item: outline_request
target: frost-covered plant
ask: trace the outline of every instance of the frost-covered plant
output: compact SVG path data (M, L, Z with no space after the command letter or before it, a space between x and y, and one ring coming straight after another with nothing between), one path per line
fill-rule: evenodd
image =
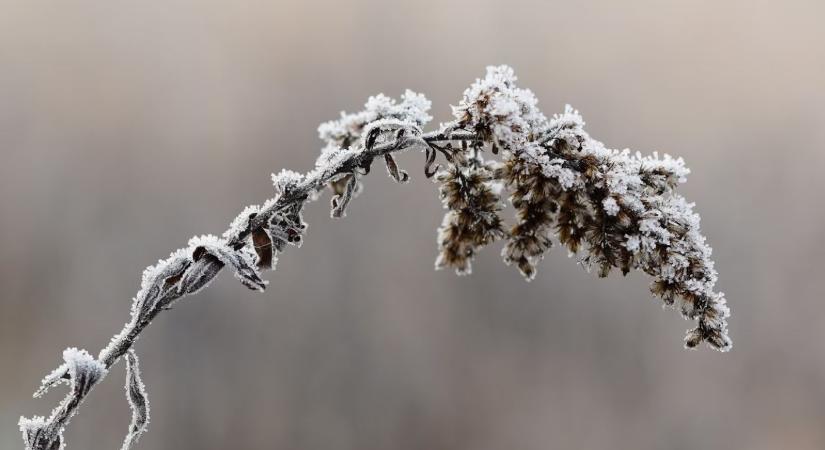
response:
M268 283L261 278L261 270L275 268L277 257L288 245L300 246L307 227L302 218L303 207L328 188L332 194L332 217L342 217L376 158L382 158L392 179L406 183L409 174L400 170L392 154L417 147L427 155L423 174L440 184L439 194L447 211L438 232L436 268L452 267L459 274L469 274L476 251L497 240L504 240L502 255L506 264L514 264L528 281L536 277L536 265L556 240L572 254L581 254L580 263L604 277L617 267L625 275L634 268L654 277L651 291L697 324L684 338L689 349L703 342L722 352L731 349L726 320L729 314L723 294L714 290L717 275L692 205L674 191L689 172L681 158L650 156L609 149L586 134L580 114L567 105L564 112L549 119L542 114L531 91L516 87L514 71L506 66L488 67L486 77L473 83L453 111L455 119L431 133L421 130L430 120L430 102L422 95L407 91L398 102L381 94L369 99L364 110L320 125L319 136L326 143L312 170L305 174L284 170L273 176L275 198L244 208L220 238L210 235L192 238L187 245L144 271L140 289L133 300L130 320L95 359L87 351L70 348L63 352L64 363L44 378L36 398L56 384L67 383L70 392L48 417L21 418L19 423L27 449L44 450L64 448L63 430L85 397L119 359L126 356L126 394L133 413L123 449L128 449L148 427L147 393L140 376L134 345L138 336L155 317L183 297L203 289L226 265L247 288L263 291ZM515 224L506 227L501 215L505 196L516 210ZM499 156L499 160L483 158L486 151ZM435 163L439 153L446 160L443 166Z

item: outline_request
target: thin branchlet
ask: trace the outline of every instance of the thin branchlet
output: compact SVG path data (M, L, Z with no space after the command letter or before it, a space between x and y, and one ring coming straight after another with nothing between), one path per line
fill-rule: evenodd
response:
M160 312L169 309L177 301L206 287L224 267L230 267L239 281L248 288L263 291L267 285L260 271L275 268L278 254L288 246L301 246L307 227L301 215L305 206L328 188L332 194L331 216L343 218L375 161L381 161L396 182L407 182L410 176L398 166L393 154L412 149L425 151L424 175L440 184L440 195L447 213L439 230L437 268L452 267L460 274L470 273L470 262L481 248L500 239L506 241L502 253L505 263L515 264L528 281L536 276L536 265L556 240L573 253L581 253L580 263L606 277L614 267L626 274L634 268L655 277L651 290L668 305L678 307L684 316L699 322L686 336L686 347L693 348L703 341L722 352L730 349L726 319L729 314L723 294L713 291L717 276L704 238L699 232L699 217L675 190L689 172L681 159L640 156L608 149L585 133L579 113L568 107L563 114L548 119L539 111L532 91L515 87L516 78L509 67L489 67L486 77L473 83L453 111L456 119L429 133L421 130L431 119L428 99L409 90L397 101L381 94L370 98L362 111L320 125L318 132L325 144L313 170L303 174L287 170L272 175L276 195L262 204L247 206L220 237L209 235L192 238L187 246L144 270L141 287L133 300L130 319L95 359L87 351L70 348L63 352L64 363L44 378L35 397L57 384L66 383L70 391L48 417L21 418L19 424L27 450L52 450L65 447L63 431L87 395L122 357L127 356L126 396L132 409L132 422L122 448L129 449L148 425L148 397L138 367L135 340ZM507 227L500 215L506 197L516 210L515 224ZM485 151L500 157L499 161L484 158Z

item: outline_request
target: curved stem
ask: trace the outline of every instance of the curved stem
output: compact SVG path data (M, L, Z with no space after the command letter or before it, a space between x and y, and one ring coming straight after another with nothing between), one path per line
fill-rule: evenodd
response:
M461 132L432 132L419 135L403 136L398 140L384 143L353 153L333 171L316 171L296 186L275 199L268 207L258 212L247 229L226 243L236 249L242 248L251 234L267 226L273 215L290 207L304 202L315 193L324 188L326 184L343 174L353 172L359 168L367 166L377 157L406 150L417 145L428 145L435 142L458 141L475 141L479 138L472 133ZM198 274L197 286L189 291L170 288L158 294L155 304L145 315L136 314L100 353L97 360L105 369L109 369L121 359L132 347L140 335L158 314L178 299L208 284L223 269L224 263L215 258L204 257L199 259L186 268L186 271ZM52 413L47 422L49 431L63 430L88 394L104 377L100 377L92 380L81 390L73 390ZM36 437L30 444L31 448L37 450L49 450L60 446L60 440L45 434ZM68 371L59 378L69 379Z

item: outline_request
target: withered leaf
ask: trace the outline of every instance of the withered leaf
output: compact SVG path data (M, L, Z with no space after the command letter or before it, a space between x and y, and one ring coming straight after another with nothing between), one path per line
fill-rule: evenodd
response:
M272 267L273 257L273 250L272 240L268 232L262 227L252 231L252 241L253 247L257 255L257 266L262 269L264 268L268 269Z
M234 248L228 244L225 240L217 238L213 236L202 236L189 241L192 249L192 259L197 263L208 257L212 256L221 262L233 268L235 272L235 277L239 279L242 284L253 290L264 290L267 283L261 279L257 269L251 261L253 257L246 247Z
M125 386L127 399L129 403L132 413L132 417L127 434L121 449L128 450L148 428L149 414L149 404L145 386L141 379L139 367L139 361L134 349L129 349L125 356L126 362L126 381Z
M403 183L409 181L409 175L404 171L399 169L397 164L395 160L391 154L387 153L384 156L387 168L390 175L396 182Z
M345 216L347 207L357 186L357 179L354 175L349 178L344 192L341 195L333 197L331 201L332 208L331 215L334 218L340 218Z

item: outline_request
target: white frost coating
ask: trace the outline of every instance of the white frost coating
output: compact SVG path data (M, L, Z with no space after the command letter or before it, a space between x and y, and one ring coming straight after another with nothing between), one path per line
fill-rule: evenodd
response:
M277 174L272 173L272 181L277 193L283 193L292 187L296 186L302 182L304 178L303 174L290 170L284 169Z
M319 137L329 145L348 148L358 140L367 124L382 119L393 119L413 123L420 128L432 119L428 112L432 104L424 95L408 90L402 96L400 102L381 94L369 98L364 107L363 111L351 114L341 112L341 116L338 120L334 120L321 124L318 129Z
M64 350L63 354L63 358L68 369L68 374L71 381L72 389L76 390L80 389L85 390L89 386L80 386L79 383L92 384L107 374L107 370L105 366L85 350L71 347Z
M680 307L683 315L699 322L696 328L688 331L685 346L694 348L703 341L724 352L731 348L726 319L731 315L723 293L713 291L718 277L694 207L673 190L691 173L681 158L610 149L586 134L580 113L567 104L564 111L549 120L537 109L537 100L531 91L515 87L515 73L508 66L488 67L486 77L470 85L454 112L456 120L440 126L440 132L422 135L422 126L431 120L429 100L409 90L398 101L382 95L369 98L363 110L320 125L318 131L325 144L313 170L306 175L287 170L271 176L278 195L261 206L249 205L234 219L221 239L210 235L193 238L188 245L144 270L141 287L132 304L132 318L101 352L97 361L87 351L70 348L63 352L64 363L44 377L35 397L64 382L72 391L48 417L20 418L19 425L27 449L48 450L63 448L63 429L86 395L121 355L127 358L126 392L134 416L122 449L128 449L148 424L148 402L132 346L146 324L175 301L205 287L225 265L231 266L244 285L261 291L266 285L256 267L269 267L286 244L300 246L306 227L300 211L327 183L337 196L332 215L343 215L346 204L359 190L358 179L382 156L392 177L401 183L407 179L391 155L424 144L427 151L426 175L436 172L448 210L439 233L438 242L445 250L436 262L436 268L451 266L460 274L469 274L475 250L501 238L509 240L502 254L507 264L515 262L528 280L535 276L534 262L542 258L556 236L572 254L584 250L584 266L599 268L600 277L619 267L624 274L636 268L656 278L651 289L669 306ZM504 229L499 215L501 190L507 190L520 222L509 230ZM451 173L432 166L439 151L452 167L467 161L477 170L460 169ZM481 157L481 151L501 152L501 164L486 164ZM250 231L250 217L265 211L265 223Z
M420 135L422 132L421 128L413 121L390 118L385 118L371 122L364 126L363 131L360 137L360 141L361 147L366 148L368 147L367 139L374 130L386 131L403 130L411 131L416 134ZM372 144L384 142L388 140L388 136L380 136L378 140Z
M566 104L563 113L559 113L555 114L549 123L549 130L556 131L573 128L582 128L585 124L583 118L579 112L570 105Z
M141 285L142 289L151 287L158 276L169 272L180 266L180 263L186 261L191 261L187 249L178 249L170 253L170 256L165 259L159 259L155 265L148 266L143 272Z
M475 81L464 93L463 99L458 106L453 107L453 114L459 123L467 124L466 128L473 129L480 125L491 126L495 141L507 150L522 147L530 140L530 134L547 128L547 119L537 107L538 101L532 91L515 87L516 77L512 68L503 66L488 66L486 77ZM489 120L493 123L484 123Z
M727 308L723 294L713 291L717 277L707 244L700 232L698 217L687 202L673 190L691 173L682 159L656 153L646 156L626 150L615 150L590 137L584 130L584 121L580 113L569 105L549 120L538 110L535 96L528 90L516 87L514 71L506 66L488 67L486 77L472 84L454 111L455 121L441 127L447 133L454 130L474 131L504 150L504 158L538 168L545 178L555 182L555 189L574 194L565 198L575 210L575 222L566 221L567 239L574 233L587 233L586 222L595 223L603 219L593 218L593 212L600 208L610 220L612 242L604 244L620 252L625 249L632 254L606 254L597 248L595 254L584 258L585 265L597 264L604 275L620 263L624 269L639 269L657 278L652 289L670 305L679 297L682 314L699 322L698 331L689 335L687 345L692 348L705 339L715 348L725 351L730 349L731 343L727 335ZM545 196L547 192L528 192L519 195L519 202ZM553 234L555 226L546 225L543 232ZM528 262L539 255L529 255Z
M222 236L225 240L230 241L236 238L246 231L249 225L250 216L254 215L260 212L261 208L257 205L249 205L231 222L229 228L224 232Z
M690 172L681 158L674 158L666 154L662 158L655 151L652 156L643 156L638 153L632 154L627 150L611 150L592 138L581 128L583 123L577 113L568 107L564 114L553 119L550 129L560 130L552 139L563 139L569 147L561 153L573 151L585 156L595 157L599 164L599 171L589 183L591 187L605 189L609 194L601 204L608 215L614 216L624 209L638 217L638 235L629 235L623 246L633 253L636 267L654 275L668 286L674 286L706 303L701 312L697 310L698 301L683 301L680 308L686 316L700 319L700 327L718 330L713 345L722 350L729 350L731 345L725 320L729 313L723 294L714 292L717 275L710 257L711 251L700 231L700 218L693 211L693 205L673 190L679 183L683 183ZM661 248L667 248L665 259L661 257ZM569 143L580 143L579 150ZM544 164L546 173L549 162L540 161ZM689 334L688 342L695 346ZM570 184L563 184L564 189Z
M34 398L42 397L50 388L59 384L69 384L68 371L69 370L68 365L64 363L56 368L42 379L40 388L33 394Z
M329 175L333 174L340 168L341 164L362 151L362 148L354 146L346 149L332 145L328 145L322 149L321 153L317 159L314 170L307 174L307 178L325 178Z
M98 361L85 350L72 347L64 350L63 354L63 358L67 367L71 385L73 390L78 389L84 389L87 387L79 385L79 383L92 383L106 375L107 370L103 364Z
M532 162L542 168L542 172L546 177L556 179L563 190L568 190L575 186L583 184L579 173L564 166L565 160L558 158L551 158L542 147L535 145L527 145L524 150L520 153L521 158Z
M45 417L41 416L35 416L31 418L20 417L18 424L20 430L24 441L25 450L33 450L40 441L44 439L51 439L59 443L58 448L62 450L65 446L62 437L63 431L62 429L55 433L50 433L48 429L48 424Z
M410 129L420 134L421 128L433 118L428 113L432 103L423 95L407 90L398 101L381 94L369 98L362 111L349 114L342 111L339 119L323 123L318 127L319 136L325 143L312 171L307 174L308 178L326 178L327 175L335 173L342 163L361 152L366 146L364 140L369 132L376 127L384 127L388 130L403 128ZM361 190L360 181L356 188L356 193ZM379 137L381 143L388 137Z
M631 252L635 252L640 249L641 242L640 237L636 235L626 235L625 247Z
M132 417L130 425L121 450L128 450L147 429L149 421L149 404L145 386L141 378L139 367L139 360L134 350L130 349L126 355L126 381L125 386L126 396L132 412Z
M220 261L234 269L235 276L243 284L249 288L254 290L263 291L268 283L260 278L260 274L255 265L255 255L245 246L238 251L229 246L226 241L213 235L202 235L204 236L194 237L189 241L189 247L193 252L200 248L219 259Z
M68 378L67 382L70 386L70 391L61 403L52 412L48 419L41 416L36 416L30 419L21 417L18 423L27 450L43 448L63 448L65 443L63 437L64 426L77 411L69 407L72 403L82 401L93 385L103 378L108 372L105 366L84 350L75 348L68 348L63 351L64 364L44 378L44 383L39 392L57 383L54 378L58 373Z
M575 111L569 109L562 115L553 119L550 129L563 129L558 132L566 143L580 143L580 150L573 146L561 151L579 151L581 155L595 157L599 164L599 171L589 183L591 187L604 189L609 193L602 205L608 215L614 216L624 209L638 217L638 235L629 235L623 246L634 254L635 266L666 284L702 300L682 302L680 306L686 316L700 319L700 327L711 328L718 332L712 345L722 350L729 350L731 345L725 320L729 313L723 294L714 292L717 275L710 257L711 251L700 231L700 218L693 211L693 205L673 190L677 185L686 181L686 177L690 172L681 158L674 158L666 154L661 158L655 151L652 156L643 156L638 153L632 154L627 150L611 150L589 136L581 127L583 123ZM688 335L688 344L696 345L695 335ZM697 301L703 301L707 305L699 312ZM665 259L661 257L661 248L667 248Z
M604 211L607 215L614 216L620 211L619 207L616 201L613 197L606 197L602 202L603 207Z
M153 309L159 298L160 287L165 279L181 272L191 263L191 256L188 249L179 249L172 252L168 258L164 259L158 260L157 264L148 266L142 273L141 287L133 300L131 311L133 322L139 319L142 315ZM116 343L116 337L113 337L112 341L109 346L102 351L101 355L106 351L111 350Z

